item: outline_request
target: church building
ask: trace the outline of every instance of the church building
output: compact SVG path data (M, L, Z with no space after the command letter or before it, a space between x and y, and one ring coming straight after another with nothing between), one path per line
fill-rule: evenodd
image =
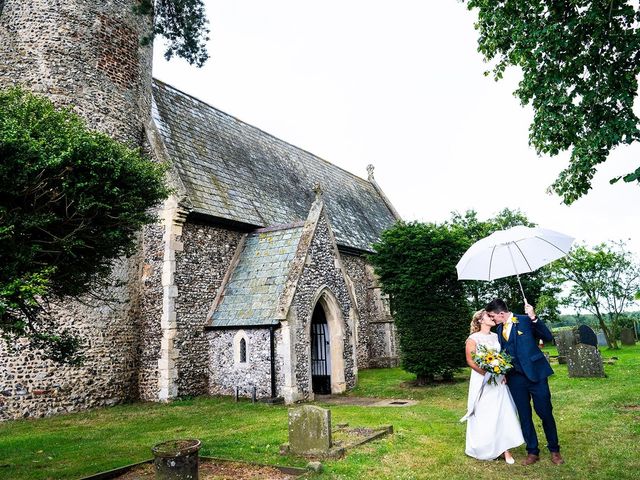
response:
M138 254L114 264L111 303L69 301L52 307L59 327L80 337L85 360L81 366L60 365L45 359L24 340L15 351L0 342L0 419L47 415L134 400L164 401L194 395L235 395L292 402L312 400L315 394L340 393L356 385L358 369L397 366L396 328L367 257L381 233L400 218L376 182L371 165L365 180L151 77L151 47L139 41L150 26L130 9L135 0L116 0L106 3L5 0L0 9L0 87L18 84L76 110L92 126L132 145L144 147L154 158L169 165L168 179L174 192L158 209L158 222L143 229Z

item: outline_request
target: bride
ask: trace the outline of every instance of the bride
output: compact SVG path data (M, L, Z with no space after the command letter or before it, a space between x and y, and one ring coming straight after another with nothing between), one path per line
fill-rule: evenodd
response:
M466 342L466 362L472 370L469 387L467 413L462 421L467 420L466 441L465 454L480 460L492 460L503 455L507 464L513 464L514 460L509 450L524 443L519 421L516 414L515 406L504 377L499 377L496 385L483 381L486 372L477 366L472 357L478 346L482 345L500 352L500 344L497 334L489 331L495 324L483 309L474 314L471 323L471 333Z

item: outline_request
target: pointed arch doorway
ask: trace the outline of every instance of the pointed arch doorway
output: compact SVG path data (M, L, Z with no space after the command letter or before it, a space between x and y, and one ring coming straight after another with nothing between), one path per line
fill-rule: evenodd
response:
M344 320L337 299L328 289L324 289L318 296L311 319L310 332L311 385L313 394L321 394L342 393L346 390L344 364Z
M331 373L330 340L328 326L326 316L323 307L318 303L313 311L311 327L311 359L312 391L316 394L331 394Z

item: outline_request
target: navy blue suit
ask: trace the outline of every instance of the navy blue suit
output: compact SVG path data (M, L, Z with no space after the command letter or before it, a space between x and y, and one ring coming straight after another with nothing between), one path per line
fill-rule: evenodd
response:
M531 400L536 413L542 421L548 448L551 452L559 452L558 436L555 422L552 412L551 396L548 384L548 377L554 373L538 345L538 341L551 342L553 335L541 319L534 323L527 315L516 315L518 322L512 325L508 341L502 336L504 324L500 324L496 330L503 350L511 356L514 367L507 377L507 383L517 409L528 453L539 455L538 441L532 418Z

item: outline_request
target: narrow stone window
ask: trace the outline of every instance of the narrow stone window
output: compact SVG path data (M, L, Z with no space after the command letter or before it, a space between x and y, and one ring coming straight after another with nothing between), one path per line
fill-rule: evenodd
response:
M247 360L250 356L250 346L248 343L248 337L245 331L240 330L234 335L233 342L233 359L235 367L243 369L249 368L249 364Z
M239 348L240 350L239 355L239 359L240 363L246 363L247 359L247 350L246 341L243 337L240 341Z

